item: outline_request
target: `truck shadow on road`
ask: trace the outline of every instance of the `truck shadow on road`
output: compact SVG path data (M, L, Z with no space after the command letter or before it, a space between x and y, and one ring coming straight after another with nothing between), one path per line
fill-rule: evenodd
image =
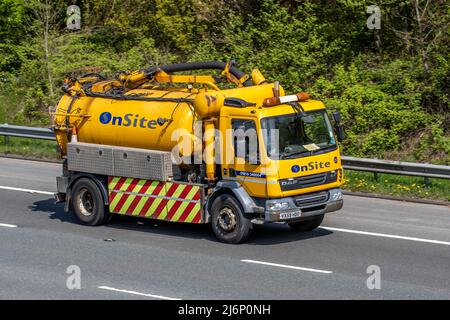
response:
M77 224L81 224L76 218L73 214L68 213L64 212L64 204L60 203L61 204L56 204L54 198L49 198L51 199L36 201L29 207L32 212L50 213L49 218L53 220L58 220L62 222L65 222Z
M184 238L199 239L216 242L218 241L215 237L209 224L198 225L194 224L175 223L169 222L135 217L119 216L115 216L111 222L100 228L104 228L127 231L131 233L128 235L132 238L133 232L146 233L150 235L159 235ZM263 225L254 225L253 231L251 236L246 243L248 245L272 245L306 240L329 235L334 232L319 228L310 232L293 232L287 225L278 223ZM32 212L47 213L49 219L56 220L66 223L77 225L82 225L73 214L64 212L64 204L55 204L53 199L48 199L34 202L30 208ZM116 236L123 236L121 234Z

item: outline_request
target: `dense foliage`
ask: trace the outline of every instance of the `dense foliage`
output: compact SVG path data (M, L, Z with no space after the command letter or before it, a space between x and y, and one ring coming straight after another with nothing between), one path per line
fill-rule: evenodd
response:
M381 10L381 29L369 29L365 23L371 14L366 11L373 1L357 0L321 0L289 1L261 0L82 0L78 1L56 0L0 0L0 122L43 124L48 123L47 106L56 104L60 93L58 88L65 74L95 70L110 75L119 70L133 70L141 67L171 62L207 60L235 60L245 72L256 66L271 80L279 80L288 92L303 90L311 92L315 98L324 100L331 109L342 111L347 138L343 144L345 155L389 158L446 163L450 162L450 146L449 85L450 81L449 34L450 7L447 0L381 0L377 2ZM81 9L81 30L75 31L66 29L66 10L70 4L77 4Z

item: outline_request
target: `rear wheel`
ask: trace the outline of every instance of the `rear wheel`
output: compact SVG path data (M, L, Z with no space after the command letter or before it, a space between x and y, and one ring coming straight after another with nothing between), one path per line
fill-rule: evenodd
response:
M93 180L86 178L82 178L76 181L72 189L72 208L77 218L84 224L94 226L103 224L109 219L109 214L105 206L101 192L97 185Z
M324 214L320 215L318 215L309 220L292 223L287 224L295 231L302 232L312 231L318 227L319 227L322 222L324 218Z
M211 208L212 216L212 220L211 222L214 233L219 240L226 243L236 244L244 242L250 236L252 229L252 222L244 216L244 213L239 203L234 197L226 194L217 197L213 202Z

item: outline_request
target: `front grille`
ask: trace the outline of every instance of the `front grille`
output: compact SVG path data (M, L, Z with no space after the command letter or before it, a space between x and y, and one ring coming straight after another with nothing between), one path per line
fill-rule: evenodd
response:
M337 178L337 175L335 171L331 171L329 172L314 174L310 175L287 179L279 180L281 191L287 191L304 188L335 182Z
M323 204L327 202L329 198L329 194L326 190L322 192L314 193L295 197L294 200L295 204L299 207L304 207L315 206Z

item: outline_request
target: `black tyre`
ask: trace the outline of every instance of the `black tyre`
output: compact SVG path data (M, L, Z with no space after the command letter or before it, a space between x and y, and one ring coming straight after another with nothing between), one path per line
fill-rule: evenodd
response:
M109 213L105 207L102 195L97 185L93 180L86 178L82 178L76 181L72 189L72 208L77 218L84 224L92 226L95 226L103 224L109 219Z
M315 229L320 226L324 218L324 214L320 215L318 215L309 220L292 223L288 223L288 224L294 231L303 232L311 231Z
M213 202L211 208L212 221L211 222L214 233L218 239L222 242L233 244L241 243L248 239L252 230L252 224L250 220L246 218L240 205L236 199L232 196L227 194L224 194L217 197Z

